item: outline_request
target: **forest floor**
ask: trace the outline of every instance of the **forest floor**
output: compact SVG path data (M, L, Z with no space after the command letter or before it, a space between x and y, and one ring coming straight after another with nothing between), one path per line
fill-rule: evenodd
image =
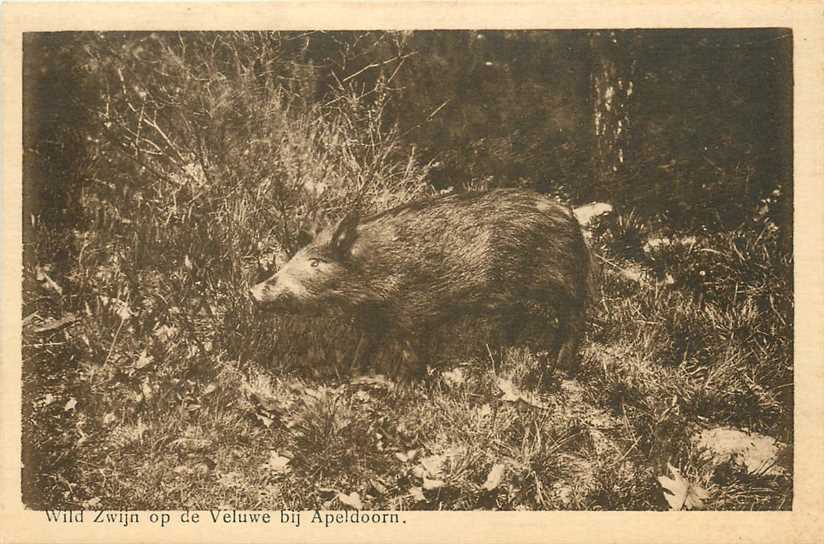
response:
M402 384L382 375L351 376L344 371L318 372L311 362L324 354L293 355L288 364L264 358L233 359L221 342L226 320L216 302L203 312L197 300L182 308L164 307L162 320L139 321L151 304L85 293L76 271L28 266L24 276L23 371L23 499L31 509L363 509L367 510L468 509L542 510L791 509L792 497L792 363L767 350L783 347L756 337L764 332L764 314L749 307L754 300L740 295L733 308L698 300L678 287L623 266L605 266L602 300L594 309L579 373L572 379L559 371L535 378L540 362L526 347L494 348L459 331L456 344L476 346L455 356L446 350L422 380ZM258 335L279 335L263 318ZM111 263L88 273L108 274Z

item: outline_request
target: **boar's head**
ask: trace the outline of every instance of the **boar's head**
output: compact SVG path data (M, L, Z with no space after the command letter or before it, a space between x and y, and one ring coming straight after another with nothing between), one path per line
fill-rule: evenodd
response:
M283 310L298 313L320 313L327 307L341 304L347 276L347 267L351 252L352 246L356 239L359 216L354 213L347 216L335 225L315 235L313 240L302 248L271 277L253 286L250 291L253 301L268 309Z

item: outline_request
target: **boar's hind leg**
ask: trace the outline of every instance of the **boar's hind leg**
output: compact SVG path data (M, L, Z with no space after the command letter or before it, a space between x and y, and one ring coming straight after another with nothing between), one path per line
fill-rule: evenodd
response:
M425 351L423 343L419 338L412 337L398 339L399 355L394 366L392 374L400 383L409 384L425 375L426 365L422 357Z
M585 312L583 308L578 305L572 304L568 304L561 307L558 315L559 325L557 336L558 353L557 360L557 366L567 371L569 375L574 376L577 372L580 361L579 353L578 352L585 326Z

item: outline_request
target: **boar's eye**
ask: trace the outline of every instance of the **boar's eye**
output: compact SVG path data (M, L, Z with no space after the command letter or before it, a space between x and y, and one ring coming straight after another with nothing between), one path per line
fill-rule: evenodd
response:
M310 258L309 261L311 267L314 268L318 267L322 260L317 258Z

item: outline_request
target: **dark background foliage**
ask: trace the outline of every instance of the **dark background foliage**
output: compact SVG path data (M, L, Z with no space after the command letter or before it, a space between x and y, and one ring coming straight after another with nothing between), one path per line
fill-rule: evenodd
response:
M402 144L418 148L421 162L434 162L427 181L437 188L524 184L542 191L565 192L578 203L600 196L636 209L645 217L661 215L677 227L729 228L744 222L754 204L779 187L790 201L792 188L791 131L792 92L791 41L785 29L635 31L631 49L636 98L631 129L635 145L631 176L612 187L594 187L591 161L593 140L590 37L586 32L493 31L455 32L265 34L242 38L216 34L33 34L26 37L26 217L32 212L61 220L83 180L84 164L99 151L85 136L100 128L94 114L124 84L169 94L159 110L180 107L181 124L171 123L173 133L197 129L215 164L233 161L247 166L239 175L253 177L261 165L232 159L252 125L262 123L252 105L232 96L245 90L234 86L222 96L209 93L216 83L197 79L196 71L219 75L227 82L248 77L249 100L275 85L303 105L342 101L341 86L360 93L367 105L387 98L374 90L377 82L390 80L391 94L382 122L399 126ZM100 78L113 63L122 63L123 83L113 74ZM153 88L159 69L167 70L168 88ZM210 66L197 66L204 49L210 48ZM216 123L213 113L231 104L234 108ZM237 55L248 59L247 66L232 66Z

